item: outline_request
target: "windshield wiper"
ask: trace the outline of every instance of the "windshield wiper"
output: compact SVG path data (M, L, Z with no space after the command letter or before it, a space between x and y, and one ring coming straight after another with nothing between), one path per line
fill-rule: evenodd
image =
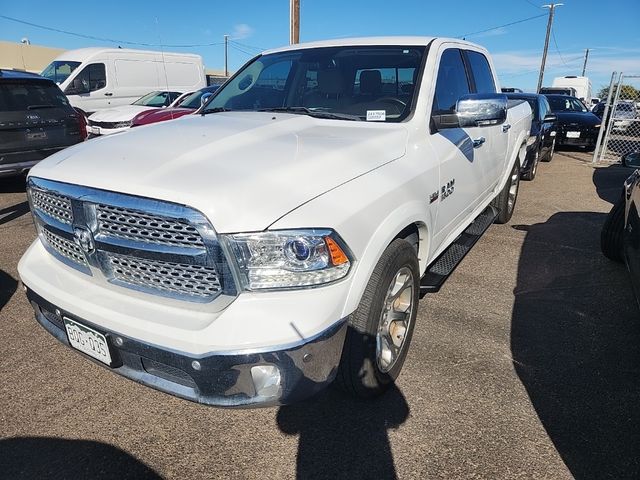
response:
M31 105L27 106L27 109L30 110L40 109L51 108L56 108L57 106L58 105L50 104L37 104L35 105Z
M207 109L203 110L201 113L203 116L207 114L224 112L228 112L232 110L224 107L213 107L215 108Z
M299 114L303 114L318 118L335 119L357 121L363 120L359 116L340 113L336 113L316 110L313 110L306 107L298 106L290 106L288 107L279 107L267 108L256 110L262 112L277 112Z

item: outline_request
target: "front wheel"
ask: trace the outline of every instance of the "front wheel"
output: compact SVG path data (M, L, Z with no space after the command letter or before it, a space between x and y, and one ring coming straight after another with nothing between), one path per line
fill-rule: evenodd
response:
M547 162L551 162L551 161L553 158L555 151L555 149L556 141L554 137L550 150L547 155L542 161Z
M516 160L505 185L501 191L491 203L500 212L496 218L495 223L502 224L507 223L511 218L514 211L519 189L520 172L519 163L519 158L516 158Z
M338 372L335 382L345 391L359 398L371 398L384 393L400 373L412 338L417 312L419 293L419 267L415 249L406 240L396 239L388 246L377 264L368 283L359 306L349 318L349 324Z
M521 177L524 180L531 181L535 178L539 161L540 153L540 148L539 146L535 153L534 158L532 161L532 164L528 171L522 174Z

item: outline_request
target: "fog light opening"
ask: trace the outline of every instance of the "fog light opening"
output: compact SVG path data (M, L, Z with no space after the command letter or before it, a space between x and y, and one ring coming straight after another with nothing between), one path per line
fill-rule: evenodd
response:
M279 369L273 365L259 365L251 368L251 374L257 397L278 397L281 392L281 377Z

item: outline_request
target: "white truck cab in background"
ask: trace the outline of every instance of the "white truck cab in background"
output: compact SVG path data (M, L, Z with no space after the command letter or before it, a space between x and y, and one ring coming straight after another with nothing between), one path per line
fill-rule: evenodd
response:
M592 91L592 87L590 79L584 76L564 76L554 78L552 85L552 87L572 87L575 91L575 97L583 101L587 107L591 107Z
M64 52L43 70L41 75L56 82L68 98L71 104L88 114L103 109L129 104L152 91L163 90L184 92L197 90L206 86L206 79L202 59L199 55L114 48L84 48Z
M527 101L509 101L501 92L489 52L477 45L457 39L421 37L383 37L330 40L269 50L251 60L210 97L199 113L85 143L45 159L29 172L28 194L38 236L17 266L38 323L60 341L125 377L186 399L216 406L260 406L295 402L316 393L335 380L347 391L364 399L383 393L400 373L409 348L421 296L437 291L492 222L507 223L514 211L532 117Z

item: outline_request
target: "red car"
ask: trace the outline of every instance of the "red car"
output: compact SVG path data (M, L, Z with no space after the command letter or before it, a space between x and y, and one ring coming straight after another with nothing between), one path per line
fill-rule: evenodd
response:
M133 118L131 127L133 127L155 123L175 119L194 112L201 106L201 98L204 94L216 92L220 85L216 85L203 88L186 97L179 106L160 109L153 109L144 111L138 114Z

